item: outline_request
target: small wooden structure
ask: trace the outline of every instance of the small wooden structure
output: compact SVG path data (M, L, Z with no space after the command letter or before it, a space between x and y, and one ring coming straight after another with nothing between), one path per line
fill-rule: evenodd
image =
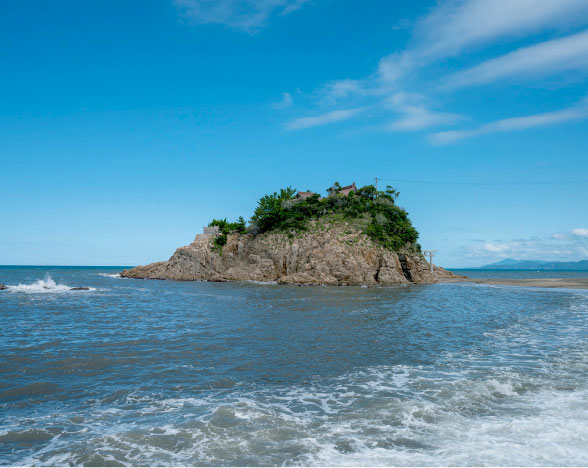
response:
M352 183L352 184L341 188L339 192L339 194L346 196L352 191L357 191L357 188L355 182Z
M352 191L357 191L357 188L355 182L354 182L350 185L342 187L338 190L337 191L334 186L329 189L329 196L339 195L346 196Z
M299 193L298 191L296 198L303 200L312 196L316 194L315 193L308 191L310 192L304 192L300 191Z
M357 187L354 181L351 185L340 187L337 191L334 186L329 189L329 197L336 195L347 196L352 191L357 191ZM308 191L298 191L295 200L298 202L306 199L316 195L314 192ZM318 198L321 200L324 198Z

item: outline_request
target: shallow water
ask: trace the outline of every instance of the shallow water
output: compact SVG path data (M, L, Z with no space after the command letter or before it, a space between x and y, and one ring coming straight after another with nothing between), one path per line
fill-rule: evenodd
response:
M2 268L0 282L13 287L0 293L0 311L3 327L0 337L0 463L7 465L426 465L588 465L588 291L457 284L406 286L388 288L320 287L302 288L267 284L148 281L117 278L115 268ZM71 286L88 286L91 291L70 291Z
M519 270L497 269L451 269L454 273L473 278L489 278L512 279L562 278L588 278L588 271L584 270Z

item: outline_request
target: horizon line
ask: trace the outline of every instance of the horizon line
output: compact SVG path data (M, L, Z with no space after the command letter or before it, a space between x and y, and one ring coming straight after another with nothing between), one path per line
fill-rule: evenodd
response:
M0 264L0 268L7 267L74 267L95 268L132 268L138 265L49 265L27 264Z

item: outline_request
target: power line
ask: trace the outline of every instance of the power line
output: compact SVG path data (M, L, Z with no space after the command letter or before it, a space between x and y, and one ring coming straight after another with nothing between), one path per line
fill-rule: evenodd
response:
M467 185L490 186L504 186L527 185L546 185L569 184L579 184L588 183L588 179L563 180L555 181L551 180L547 181L529 181L507 182L490 182L456 181L442 181L420 180L399 179L385 178L378 178L379 181L384 181L408 183L423 184L446 185Z

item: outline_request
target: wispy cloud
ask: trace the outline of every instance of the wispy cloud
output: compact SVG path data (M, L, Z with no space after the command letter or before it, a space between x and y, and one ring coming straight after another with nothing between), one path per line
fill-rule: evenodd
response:
M273 15L288 15L300 7L309 0L175 0L176 5L183 16L199 24L219 24L234 29L250 33L254 33L266 25L269 18Z
M580 33L566 37L552 40L516 50L508 54L485 62L470 69L454 74L447 79L446 87L451 88L485 84L499 80L515 77L523 77L527 79L535 79L570 70L588 70L588 30Z
M553 239L562 240L567 240L575 238L588 238L588 229L584 228L576 228L572 230L570 234L560 233L556 233L551 236Z
M412 25L411 38L407 47L382 57L373 73L359 78L334 80L325 84L318 92L320 107L370 107L376 111L376 117L385 121L377 127L386 131L417 131L438 126L451 126L467 120L463 115L441 110L433 99L413 100L412 96L426 94L445 101L452 98L446 91L512 77L535 79L562 72L579 69L588 72L588 31L524 47L466 70L455 72L447 77L436 76L434 84L426 80L428 67L441 65L466 53L492 45L503 44L513 40L528 39L547 33L555 34L588 25L588 0L440 0L426 16L412 23L402 22L403 26ZM471 130L460 130L436 133L429 138L435 144L444 144L482 134L520 130L583 118L586 114L586 106L575 106L547 113L498 120ZM322 118L298 118L289 124L289 128L304 128L322 124ZM349 118L334 111L322 115L332 122ZM412 98L398 101L398 96L409 96ZM455 59L450 66L457 66Z
M402 117L390 123L387 128L393 131L413 131L420 130L432 127L437 127L450 125L464 118L458 114L432 111L423 107L412 107L414 108L407 109Z
M273 103L273 107L277 109L284 109L290 107L293 103L293 99L291 94L287 92L283 92L285 93L282 93L282 98L280 101Z
M343 121L351 118L364 110L364 108L351 108L353 109L337 110L329 112L316 116L297 118L289 122L285 127L289 130L296 130L319 126L325 125L331 123Z
M588 103L585 98L577 105L557 111L549 112L526 116L503 119L485 124L475 129L462 131L460 130L440 132L435 133L429 136L430 140L433 144L440 145L450 144L459 140L493 133L518 131L538 127L553 125L568 121L580 119L588 117Z
M413 47L408 52L421 60L442 58L455 56L463 51L512 37L522 37L547 29L554 29L572 24L580 25L587 23L588 3L584 0L451 0L443 3L417 24L414 34Z
M398 113L401 116L387 125L387 128L392 131L414 131L432 127L449 125L463 119L464 117L453 113L437 112L430 109L430 104L424 96L413 93L400 92L394 94L385 100L385 105Z
M410 28L412 24L411 21L405 18L402 18L391 26L391 30L397 31L404 30Z
M365 84L360 80L345 79L343 80L335 80L327 83L319 92L323 104L332 105L342 99L355 94L366 94Z
M375 73L361 80L355 80L355 90L363 93L370 92L384 91L398 85L399 81L410 77L429 64L457 56L465 51L481 47L497 41L525 36L548 29L555 29L564 26L588 24L588 3L583 0L450 0L441 3L426 16L415 24L411 43L405 50L393 53L382 58ZM344 83L350 80L330 83L330 88L337 92L339 83Z
M588 237L588 229L584 228L576 228L572 230L572 234L575 236L580 237Z

